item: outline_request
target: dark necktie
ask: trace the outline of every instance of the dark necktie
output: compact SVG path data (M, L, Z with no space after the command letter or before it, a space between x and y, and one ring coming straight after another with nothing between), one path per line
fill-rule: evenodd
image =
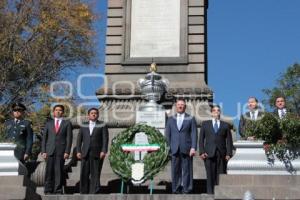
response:
M280 111L280 118L284 118L286 114L282 108Z
M251 117L252 120L255 120L255 112L253 110L251 113L252 116Z
M216 134L218 131L218 124L216 119L213 127Z

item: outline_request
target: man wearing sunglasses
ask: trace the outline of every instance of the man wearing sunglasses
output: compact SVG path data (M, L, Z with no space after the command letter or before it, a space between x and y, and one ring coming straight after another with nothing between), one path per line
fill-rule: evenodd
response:
M28 159L31 152L33 141L33 133L30 121L24 119L24 116L26 108L22 103L14 103L12 106L12 119L5 121L5 135L7 139L15 143L17 146L14 153L15 153L15 157L21 161L23 163Z

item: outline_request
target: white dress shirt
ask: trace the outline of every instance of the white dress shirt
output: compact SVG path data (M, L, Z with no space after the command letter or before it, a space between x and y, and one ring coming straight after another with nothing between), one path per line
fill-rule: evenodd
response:
M90 135L92 135L93 130L96 125L96 122L92 121L89 121L89 127Z
M257 120L258 116L258 110L254 110L256 111L250 111L250 119L252 119ZM254 112L254 117L253 115Z
M58 120L59 126L60 127L62 120L62 118L54 118L55 122L55 126Z
M15 118L14 120L15 124L19 124L20 120Z
M286 113L286 109L284 108L282 109L278 109L278 114L280 119L282 119L284 115L285 117Z
M177 128L180 129L181 129L184 119L185 113L177 113Z
M220 126L220 120L219 119L215 119L213 117L212 121L212 124L214 128L215 122L217 122L218 128L219 130Z

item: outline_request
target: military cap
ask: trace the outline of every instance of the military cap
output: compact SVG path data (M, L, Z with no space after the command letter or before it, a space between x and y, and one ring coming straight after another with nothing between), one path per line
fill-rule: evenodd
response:
M12 110L16 110L25 111L26 109L25 105L24 105L21 103L17 103L19 102L12 104Z

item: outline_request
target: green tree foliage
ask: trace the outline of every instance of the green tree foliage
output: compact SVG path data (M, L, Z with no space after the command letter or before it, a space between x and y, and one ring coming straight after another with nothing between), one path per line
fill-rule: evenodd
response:
M286 103L288 108L294 113L295 113L300 116L300 65L296 63L296 64L293 65L287 68L287 69L284 73L280 75L279 79L277 81L277 86L271 89L264 89L263 91L268 97L268 99L264 101L265 103L269 104L272 109L276 106L274 104L277 96L284 96L286 99Z
M64 105L65 109L65 115L68 119L73 118L80 116L86 116L86 112L85 108L77 106L73 98L68 98L60 99L51 97L49 85L42 85L39 90L39 99L42 105L39 109L36 109L29 107L25 113L24 117L32 122L32 127L36 138L37 138L33 144L32 150L32 154L29 159L36 160L40 152L42 132L46 123L46 121L52 117L52 105L59 104ZM5 129L4 124L4 120L9 118L11 114L4 115L0 113L0 142L14 142L12 141L8 141L5 135ZM64 92L68 93L67 88ZM30 111L35 110L32 112Z
M250 120L246 119L245 128L245 137L255 137L256 139L263 140L267 143L276 143L277 141L280 137L280 130L279 123L277 119L273 114L269 113L264 113L263 117L261 119L257 120Z
M66 70L78 66L91 66L95 64L95 57L94 42L93 38L94 34L92 24L95 17L87 4L79 0L0 0L0 68L1 72L0 81L0 100L3 106L1 111L7 111L11 103L17 101L22 101L29 105L39 96L39 87L43 84L48 84L53 81L61 78L61 74Z

